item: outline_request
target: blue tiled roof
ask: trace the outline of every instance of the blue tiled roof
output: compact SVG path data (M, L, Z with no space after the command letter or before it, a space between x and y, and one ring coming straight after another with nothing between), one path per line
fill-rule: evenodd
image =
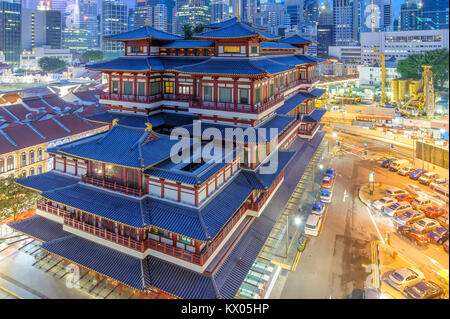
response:
M206 31L199 33L193 35L193 38L219 39L248 37L257 36L263 38L272 40L275 39L279 39L279 37L272 35L268 33L252 27L244 23L236 21L236 22L226 26L216 29Z
M321 119L326 112L327 110L323 108L317 108L312 111L312 112L309 116L314 120L320 123Z
M150 256L148 256L144 261L148 270L151 285L166 292L185 299L215 299L217 296L210 276L195 272L172 263Z
M175 35L159 30L158 30L149 26L146 26L130 31L110 36L104 37L105 40L109 40L124 41L129 40L148 39L152 38L162 40L171 40L184 39L180 36Z
M305 39L301 37L297 34L296 34L289 37L279 40L279 42L283 43L296 44L303 44L312 43L312 41L310 40Z
M295 117L276 114L276 115L272 116L269 120L263 123L262 125L258 126L258 128L265 128L266 130L266 139L267 141L271 141L274 137L278 135L287 128L288 128L290 124L294 122L296 119ZM277 133L271 133L270 128L277 129Z
M60 256L94 271L119 281L133 288L141 290L145 290L146 286L143 276L143 261L129 255L74 235L71 235L42 244L42 248L53 254Z
M322 96L326 91L325 89L313 89L310 93L316 97L318 98Z
M279 114L287 114L291 111L296 107L307 99L307 98L303 93L305 92L300 92L289 98L290 99L285 100L284 104L278 108L277 107L276 113Z
M45 242L53 240L70 235L71 234L63 230L62 224L53 221L38 215L35 215L31 217L23 220L10 223L7 225L16 230L39 240Z
M292 67L278 63L270 59L234 58L220 58L212 57L207 60L199 63L186 66L177 67L176 70L191 73L222 74L257 75L268 73L272 74L292 69Z
M273 161L277 160L276 165L277 164L275 172L274 172L270 174L265 174L261 172L261 167L259 167L256 174L259 179L263 184L265 186L268 188L272 185L275 180L280 174L281 172L286 166L292 157L294 156L295 152L278 151L272 155L270 159L272 161ZM268 160L263 164L270 164L269 160ZM275 156L279 157L276 160Z
M158 137L154 139L147 139L151 134L143 129L126 127L119 125L113 127L105 134L99 134L95 136L90 140L77 141L56 147L59 152L78 157L85 158L128 167L139 168L146 168L170 157L171 148L178 140L170 140L170 136L160 135L153 132L150 133Z
M302 122L305 123L315 123L316 121L314 119L307 115L303 115L302 118Z
M163 48L204 48L211 47L214 43L214 41L208 40L176 40L171 43L160 46Z
M57 173L53 171L48 172L36 175L30 176L26 178L18 178L16 181L19 185L39 191L46 191L51 190L57 188L63 187L77 183L79 180L78 178L65 175Z
M311 63L313 63L316 61L313 61L302 55L289 55L285 56L271 57L271 59L277 62L290 65L299 65Z
M267 188L262 182L257 175L256 172L249 170L242 170L241 173L243 176L247 178L247 180L254 190L266 190Z
M261 48L264 49L298 49L298 48L288 43L272 42L261 42Z

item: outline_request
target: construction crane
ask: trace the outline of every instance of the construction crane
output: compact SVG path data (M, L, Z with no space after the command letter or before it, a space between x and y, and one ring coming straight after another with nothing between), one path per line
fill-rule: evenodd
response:
M430 65L422 65L423 69L422 77L415 90L411 95L410 99L407 102L402 108L411 109L416 109L419 114L425 113L428 118L434 116L435 102L437 98L437 93L434 89L433 78L433 74Z
M375 47L370 48L374 51L376 60L377 60L378 64L381 68L382 77L381 90L382 90L381 95L381 106L385 107L386 106L391 106L389 105L391 104L387 103L386 94L386 79L385 60L385 55L382 53L378 53L376 47Z

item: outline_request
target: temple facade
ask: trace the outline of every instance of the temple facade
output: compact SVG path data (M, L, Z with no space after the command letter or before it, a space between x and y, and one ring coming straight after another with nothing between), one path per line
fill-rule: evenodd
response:
M22 185L40 193L36 217L10 225L15 229L42 240L41 249L144 293L154 290L179 298L233 298L239 287L236 280L229 284L222 278L243 276L232 273L233 269L224 270L230 252L240 248L240 238L252 221L260 217L265 208L284 180L285 169L296 153L289 148L296 138L312 140L320 129L320 120L326 110L315 108L314 101L325 92L316 88L315 68L319 60L305 54L310 43L296 35L286 39L280 39L259 28L235 19L207 26L206 30L189 40L147 26L105 39L125 43L125 57L87 66L91 70L100 71L108 78L109 91L100 97L100 103L108 105L108 112L87 116L87 121L109 125L108 131L48 149L53 161L53 171L16 181ZM181 162L174 161L174 148L186 155ZM230 130L245 129L246 135L226 135ZM220 146L220 151L213 154L209 151L212 142ZM61 230L52 234L42 237L42 231L56 228ZM186 136L173 139L173 130L185 132ZM268 172L266 167L274 162L276 166ZM210 135L212 131L221 133L219 137ZM264 133L250 134L252 129ZM187 143L177 147L183 138Z

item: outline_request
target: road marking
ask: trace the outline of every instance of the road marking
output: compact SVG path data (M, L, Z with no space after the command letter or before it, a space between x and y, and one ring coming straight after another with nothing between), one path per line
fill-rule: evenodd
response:
M16 294L5 288L1 286L0 285L0 290L2 290L7 293L13 296L18 299L23 299L22 297Z
M270 260L270 262L284 269L291 270L291 266L278 262L275 260Z
M343 202L345 202L345 201L348 196L347 192L348 191L344 190Z
M276 270L271 282L270 283L266 293L265 293L263 298L266 299L268 299L274 286L277 279L281 270L281 267L279 266L277 266Z
M366 206L367 210L367 211L376 229L380 239L381 240L383 244L385 244L383 236L382 236L378 227L372 214L370 209L367 207Z

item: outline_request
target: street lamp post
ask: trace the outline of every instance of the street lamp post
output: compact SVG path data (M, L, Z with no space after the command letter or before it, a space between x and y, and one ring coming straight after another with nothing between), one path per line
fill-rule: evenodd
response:
M289 239L289 215L287 215L286 224L286 257L285 257L287 260L288 256Z

